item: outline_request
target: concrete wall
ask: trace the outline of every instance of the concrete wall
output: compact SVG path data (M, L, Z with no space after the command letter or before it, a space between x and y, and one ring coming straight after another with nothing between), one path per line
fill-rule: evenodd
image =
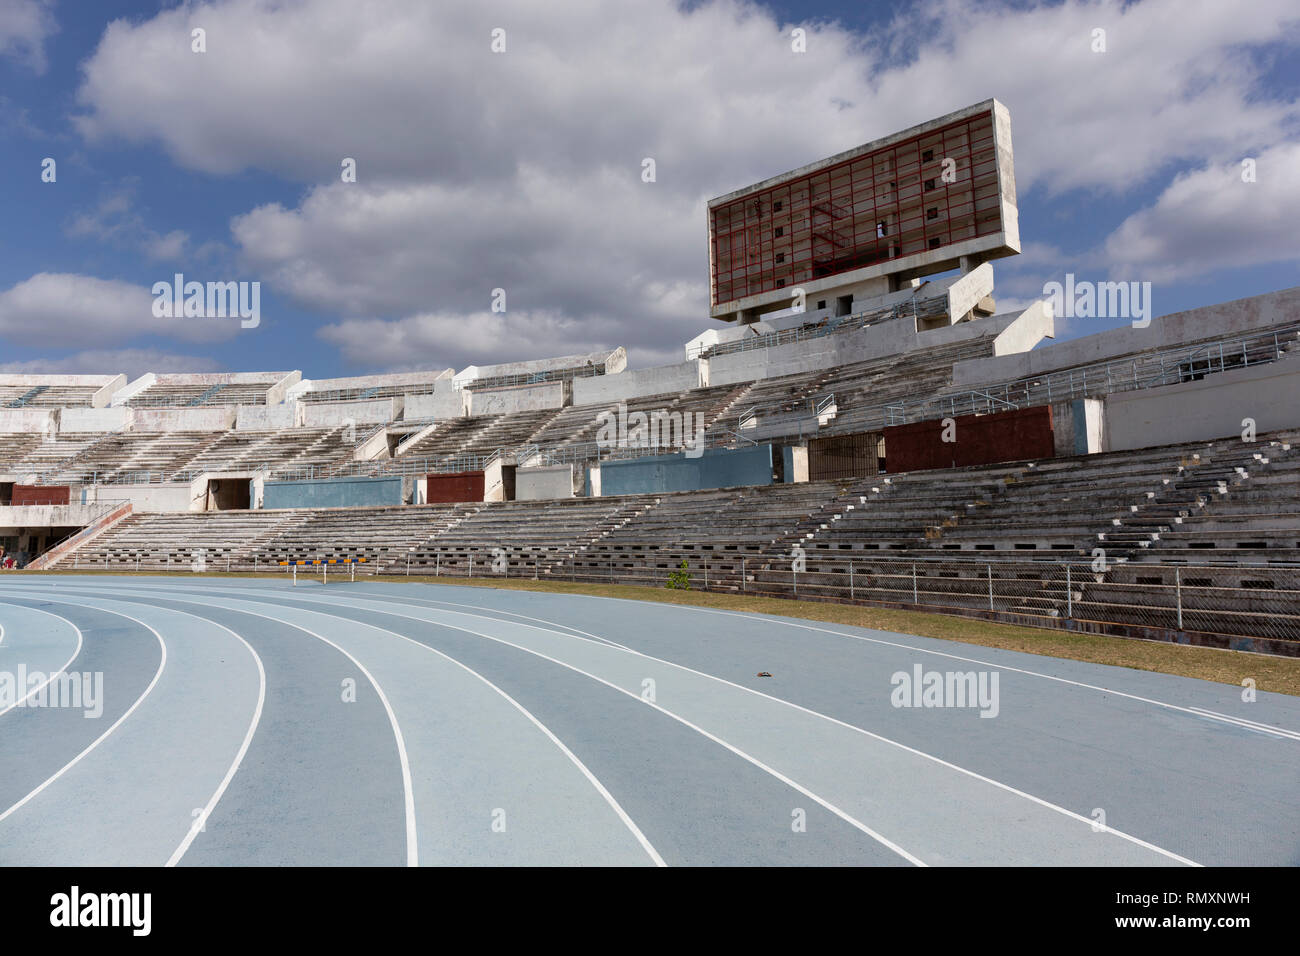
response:
M400 476L375 478L344 478L294 481L265 481L262 492L262 507L267 509L288 508L317 508L385 505L399 505L403 503L403 482Z
M133 485L97 485L85 486L80 490L83 504L94 504L130 500L134 513L150 513L186 512L191 510L191 497L189 484L166 484L157 483Z
M524 411L561 408L564 404L564 382L557 381L544 383L469 392L469 415L496 415Z
M856 331L831 334L799 342L745 352L727 354L700 361L702 384L714 386L805 372L988 336L995 338L1024 315L1018 312L985 318L931 330L918 332L910 314Z
M674 394L700 386L699 363L694 360L677 364L623 372L617 374L577 379L573 381L572 405L601 404L612 404L632 398L660 394Z
M994 279L993 266L988 263L984 263L969 272L953 279L947 283L946 293L949 324L958 321L979 303L993 292ZM926 298L918 294L918 298Z
M11 433L51 433L58 428L59 409L25 408L0 408L0 432Z
M2 373L0 377L0 384L8 386L22 387L51 386L102 386L110 384L124 377L105 374L67 374L33 373L28 374L12 373Z
M134 409L132 430L138 432L184 431L222 431L231 429L235 424L236 408L232 406L201 407L177 409L139 408Z
M301 426L302 406L294 401L283 405L252 406L242 405L237 407L235 428L249 430L272 430L287 429Z
M190 385L243 384L264 385L268 390L291 374L288 370L282 371L191 373L155 373L155 383L161 385Z
M605 369L606 374L621 372L626 366L626 350L619 347L612 350L483 366L469 366L457 373L454 379L456 384L462 386L477 379L516 375L529 375L541 372L582 368L589 364Z
M1104 398L1106 443L1109 451L1229 437L1243 433L1243 419L1253 418L1257 433L1300 426L1300 360L1292 358L1273 363L1213 374L1199 381L1112 394Z
M111 408L85 408L69 407L62 410L60 417L60 432L85 433L119 431L129 428L134 420L134 409L123 406Z
M286 374L283 378L268 389L265 399L266 404L270 406L278 405L284 402L289 391L302 380L302 372L297 369Z
M0 506L0 529L5 529L8 534L16 533L16 529L23 528L79 527L89 524L103 508L93 505L71 504L50 505Z
M302 425L309 427L332 427L344 424L349 420L358 425L369 424L380 424L400 419L403 408L403 399L399 397L350 402L326 403L301 403Z
M136 395L153 385L157 378L155 373L147 372L136 379L124 384L110 396L110 405L116 406L123 404Z
M573 464L522 468L516 468L515 496L516 500L537 500L574 497L574 481Z
M433 393L408 394L404 396L404 416L406 420L430 420L439 421L464 415L467 394L456 388L450 379L436 381Z
M1068 456L1094 454L1105 450L1104 425L1104 403L1099 399L1078 399L1051 404L1055 452L1057 456Z
M360 391L375 387L431 384L442 376L442 372L435 370L413 372L330 378L326 379L303 379L300 384L308 385L312 391L355 390Z
M1054 370L1106 361L1145 350L1157 350L1176 347L1191 341L1240 333L1244 337L1270 327L1300 322L1300 286L1275 292L1172 314L1153 319L1147 328L1120 327L1057 343L1028 352L962 362L954 366L954 384L972 386L1009 381L1044 374Z
M993 356L1016 355L1027 352L1039 345L1044 339L1055 338L1055 321L1050 304L1045 300L1039 300L1017 314L1011 322L995 338ZM976 359L957 364L964 366L971 365L986 360Z
M484 491L481 500L488 502L508 501L513 499L515 491L515 465L507 462L500 458L495 458L484 469ZM427 497L428 480L426 475L425 485Z
M689 458L684 455L655 456L619 461L602 461L599 466L599 494L603 496L696 490L747 485L766 485L772 483L773 445L766 444L740 449L707 449L699 458Z
M783 483L800 483L809 481L809 448L805 445L787 445L782 448L783 466Z
M93 408L103 408L108 406L114 394L127 383L127 377L124 373L113 376L107 376L104 384L93 394L90 403Z

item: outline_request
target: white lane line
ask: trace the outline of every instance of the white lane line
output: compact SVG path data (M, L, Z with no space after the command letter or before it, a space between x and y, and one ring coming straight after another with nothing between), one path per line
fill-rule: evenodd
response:
M719 615L779 626L785 626L829 634L863 642L877 644L946 658L1040 678L1173 710L1234 724L1252 724L1255 728L1287 739L1300 740L1300 732L1273 725L1257 723L1192 706L1182 706L1113 689L1008 665L989 662L928 648L783 620L773 616L759 616L717 609L656 602L654 606ZM593 600L638 603L650 603L595 595L572 595ZM587 636L607 643L616 644L606 638L589 634ZM544 622L585 634L567 625ZM495 610L474 605L459 605L484 610ZM615 645L632 653L641 653L622 645ZM405 606L420 607L424 604L409 604ZM416 597L420 601L434 600Z
M993 786L1094 828L1095 821L1066 808L979 773L952 763L938 756L922 751L900 742L803 706L692 668L637 651L628 649L630 654L706 678L786 706L811 716L817 717L938 764L944 767ZM1108 826L1105 831L1124 840L1189 866L1201 866L1194 861L1135 836ZM549 631L554 634L580 640L586 639L556 631ZM640 701L639 696L623 690ZM410 617L394 612L389 612L401 617ZM529 651L544 657L542 653ZM492 638L507 643L504 639ZM548 630L543 628L533 628L544 631ZM415 605L398 605L410 607ZM520 624L523 627L534 627Z
M26 605L14 604L7 601L0 601L0 605L16 607L49 615L71 626L77 635L77 644L72 656L57 671L50 674L45 680L19 700L0 710L0 716L21 705L45 687L61 674L65 674L67 669L79 655L83 646L83 633L72 621L65 617L37 608L32 608ZM3 626L0 624L0 639L3 634Z
M0 823L38 795L83 759L120 726L139 706L149 695L157 684L165 668L167 657L166 643L157 631L142 621L121 612L98 609L103 613L111 614L131 620L153 633L161 646L161 659L155 674L147 687L131 706L108 729L61 769L9 808L0 814Z
M413 606L425 606L436 605L465 608L470 608L482 611L508 615L530 621L566 629L575 633L630 652L631 648L606 637L588 632L567 624L547 620L503 609L470 604L433 600L429 598L413 597L408 597L407 600L418 601ZM390 597L388 593L376 594L376 597Z
M201 620L228 632L245 646L256 664L259 676L259 690L257 703L247 732L227 773L203 809L200 821L206 821L235 776L253 739L263 711L266 691L266 676L261 658L241 635L219 622L193 613L170 608L162 608L148 604L148 598L125 598L119 598L124 603L143 604L148 607ZM186 837L163 866L168 867L175 866L185 854L200 831L196 825L190 828ZM107 608L96 608L111 613Z
M255 650L240 634L216 621L197 615L171 608L162 608L167 611L206 621L229 633L242 643L252 656L258 670L259 682L258 700L247 732L226 774L203 809L199 821L207 821L238 771L254 737L263 712L266 693L266 677L262 660ZM174 867L186 853L200 831L197 823L189 829L185 838L165 863L165 867ZM132 603L147 603L144 599Z
M1231 718L1211 711L1201 712L1195 707L1178 705L1100 686L999 663L990 662L908 644L857 635L825 628L791 622L772 618L686 605L662 604L657 606L716 614L764 623L820 632L864 642L899 648L913 652L933 655L1040 678L1107 694L1177 711L1211 717L1231 722ZM1292 739L1300 740L1300 733L1272 725L1259 725ZM587 596L599 600L627 600L592 596Z
M629 653L711 679L727 685L787 706L808 714L818 717L898 748L931 761L972 778L992 785L1004 791L1021 797L1067 817L1078 822L1086 824L1091 828L1095 826L1095 821L1059 805L987 776L952 763L937 756L917 749L897 741L845 722L786 700L772 696L756 690L736 684L719 677L695 670L691 668L630 649L624 649ZM1194 861L1135 836L1108 826L1106 831L1124 840L1189 866L1201 866ZM830 633L874 643L882 644L920 652L931 653L950 658L997 667L1011 671L1021 671L1017 668L989 664L941 652L918 648L909 645L869 638L859 638L855 635L845 634L820 628L811 627L807 629L820 631L825 630ZM789 622L759 618L748 615L724 612L718 612L730 617L762 621L766 623L785 624ZM1050 675L1044 675L1029 671L1022 671L1031 676L1040 676L1055 680L1061 680L1067 683L1077 683L1061 678L1055 678ZM1193 713L1190 709L1155 701L1148 702ZM1081 684L1081 686L1117 694L1121 696L1132 696L1099 688L1089 685ZM685 608L691 610L709 610L680 605L663 605L668 607ZM548 632L569 637L576 640L585 640L582 638L556 631ZM303 600L310 600L314 603L319 603L318 599L301 595L296 596ZM521 624L517 626L530 627L547 632L547 628L536 628L532 625ZM398 600L399 606L414 607L420 607L420 605L404 604ZM411 617L395 612L388 612L400 617ZM471 633L479 633L463 628L456 628ZM501 640L490 635L480 635L496 640ZM602 600L620 600L618 599L598 598ZM637 700L641 699L638 695L632 694ZM791 625L799 628L804 625ZM809 796L814 799L821 799L814 796ZM1144 698L1134 698L1140 700L1147 700ZM423 620L419 618L410 618L416 620ZM466 615L472 617L477 615ZM597 680L601 678L592 678Z
M1243 728L1287 739L1300 740L1300 734L1258 722L1196 707L1191 707L1193 712L1215 719L1231 723Z
M350 653L333 641L305 627L267 615L244 610L239 612L278 622L307 633L334 648L348 658L365 676L375 690L386 712L395 737L401 768L404 795L407 867L418 866L418 853L414 797L409 758L402 733L395 714L385 693L368 669ZM199 601L194 603L211 607L221 607Z
M381 612L435 626L457 630L504 644L564 667L647 705L684 725L742 758L812 800L916 866L927 866L922 860L828 801L761 761L679 715L659 705L580 668L537 651L487 633L438 621L430 621L397 612ZM585 639L555 631L549 632L579 640ZM515 625L527 627L534 625Z
M445 659L477 678L507 701L554 743L593 786L637 840L656 865L662 867L667 865L656 849L611 793L585 764L538 718L506 692L484 676L458 660L435 648L407 636L367 622L366 626L398 638ZM246 613L276 621L315 634L302 626L277 618L251 611L229 608L237 613ZM356 624L351 619L321 611L310 611L350 624ZM246 603L271 604L269 600L248 599ZM201 601L192 601L203 606L220 607ZM190 598L177 597L177 600L193 600L192 593ZM216 596L200 591L201 596ZM303 610L294 608L281 608L281 610Z

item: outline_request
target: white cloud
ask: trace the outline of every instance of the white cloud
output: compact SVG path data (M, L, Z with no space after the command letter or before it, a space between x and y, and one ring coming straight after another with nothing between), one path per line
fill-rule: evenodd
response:
M624 343L634 364L673 356L680 342L708 324L704 199L993 95L1012 112L1019 192L1084 189L1122 197L1192 164L1225 163L1244 146L1262 151L1286 140L1297 119L1297 106L1260 87L1264 58L1249 55L1252 45L1298 43L1293 0L1256 0L1248 14L1210 0L1076 0L1028 9L962 0L930 0L909 9L887 29L863 38L832 23L808 24L808 53L791 53L789 29L764 8L735 0L696 5L608 0L510 0L492 6L344 0L223 0L170 8L145 21L112 23L84 67L79 128L88 139L159 143L182 165L220 175L256 167L309 186L297 207L259 206L231 222L245 264L286 294L327 316L323 334L356 361L421 354L433 365L491 361L526 346L538 354ZM506 288L513 318L503 324L483 319L491 288ZM208 53L190 53L190 27L206 28ZM358 183L338 181L343 157L357 159ZM489 52L490 30L507 29L507 53ZM640 182L642 158L656 159L658 182ZM1107 53L1091 52L1093 29L1106 29Z
M0 372L15 374L124 374L133 379L146 372L199 372L220 371L224 369L222 363L207 357L170 353L161 350L142 348L141 349L87 350L56 358L45 358L0 364Z
M52 13L50 0L0 0L0 56L13 57L39 74L43 74L47 68L44 45L45 40L59 29Z
M74 237L91 237L118 245L128 243L139 247L150 260L179 261L188 248L189 234L182 230L174 230L163 236L145 224L143 217L134 209L134 196L138 183L132 181L114 189L104 196L92 210L76 214L67 226L67 234Z
M1255 157L1255 182L1244 182L1241 161L1212 165L1178 176L1152 205L1128 217L1107 240L1103 252L1105 261L1118 273L1128 273L1124 278L1163 282L1202 276L1218 270L1300 260L1300 176L1300 142L1269 148Z
M0 338L20 345L57 348L73 343L79 346L119 346L141 337L162 337L194 342L213 342L231 337L239 331L238 319L156 319L152 313L154 298L148 288L123 281L66 273L39 273L0 292ZM171 281L170 275L159 278Z
M189 240L188 234L182 230L174 230L163 236L153 232L144 239L144 251L151 259L167 261L179 261L187 249Z

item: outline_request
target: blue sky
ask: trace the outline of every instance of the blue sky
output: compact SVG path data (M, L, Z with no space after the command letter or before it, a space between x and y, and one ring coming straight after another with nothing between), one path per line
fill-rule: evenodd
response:
M0 0L0 369L91 372L301 368L308 377L480 364L626 345L634 367L679 360L681 344L709 325L704 204L709 197L992 96L1011 109L1023 255L994 263L1000 310L1029 302L1061 276L1151 281L1156 315L1300 284L1300 23L1294 3L1175 0L1003 4L946 0L900 3L782 3L561 0L455 4L426 0L222 0L185 4L107 0ZM188 279L261 282L261 324L255 330L221 319L153 319L148 288L179 271ZM1061 337L1100 331L1114 320L1062 322ZM340 182L342 158L357 159L357 183ZM790 51L791 28L807 30L807 53ZM507 313L490 312L492 289L506 289ZM640 181L642 158L656 159L656 183ZM207 52L191 51L192 28L206 30ZM57 182L40 181L44 158L57 161ZM507 31L503 54L488 49L496 27ZM1256 160L1255 182L1241 182L1242 159Z

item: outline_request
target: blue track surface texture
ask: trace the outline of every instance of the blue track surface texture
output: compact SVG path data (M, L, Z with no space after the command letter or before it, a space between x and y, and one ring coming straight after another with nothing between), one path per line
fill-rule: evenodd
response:
M0 863L8 865L1204 865L1296 865L1300 852L1300 699L1224 685L839 625L706 609L571 595L419 584L335 584L60 576L0 582Z

